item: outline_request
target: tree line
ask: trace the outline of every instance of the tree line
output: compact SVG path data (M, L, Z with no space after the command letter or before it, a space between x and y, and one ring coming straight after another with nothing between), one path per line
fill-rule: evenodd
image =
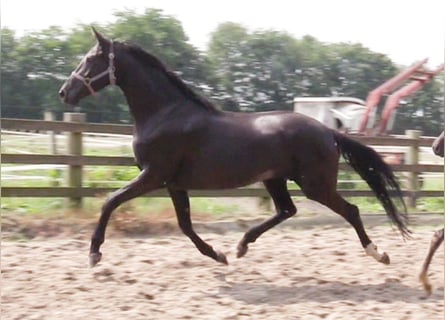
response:
M294 97L315 96L350 96L365 100L369 92L407 66L397 66L386 55L372 51L358 43L324 43L309 35L298 39L285 32L273 30L249 30L240 24L228 22L219 25L211 34L207 49L202 51L191 44L179 20L156 9L147 9L142 15L129 10L115 13L116 21L97 27L111 38L137 44L158 57L173 69L191 86L224 110L248 112L274 110L292 110ZM59 116L68 108L58 100L57 92L64 80L76 66L81 58L95 43L89 26L80 24L69 31L56 26L18 37L12 29L1 28L1 117L8 117L40 119L44 110L55 111ZM426 134L435 135L443 129L443 79L436 78L408 100L398 110L393 132L401 133L406 129L420 129ZM123 96L117 88L108 87L96 98L86 98L81 103L81 110L87 113L88 122L132 122Z

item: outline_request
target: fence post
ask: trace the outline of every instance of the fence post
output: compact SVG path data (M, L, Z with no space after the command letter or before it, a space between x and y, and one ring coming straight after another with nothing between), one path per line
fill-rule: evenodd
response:
M416 141L411 144L408 150L406 158L406 164L415 165L419 164L419 142L422 132L418 130L406 130L405 134L409 139L413 139ZM408 190L410 194L407 200L409 207L414 208L416 207L416 203L417 193L420 189L419 177L419 173L413 169L408 173Z
M48 131L49 136L50 134L51 146L51 151L53 155L57 154L57 148L56 133L53 131ZM44 111L44 121L55 121L55 116L54 112L50 111Z
M67 136L67 150L69 155L76 156L82 156L82 132L69 132ZM82 185L82 166L78 165L70 165L68 169L68 186L81 189ZM85 122L86 117L84 113L64 113L63 120L67 122ZM69 206L75 208L82 208L82 198L74 196L69 198Z
M50 138L51 152L53 155L57 155L58 153L57 143L56 132L52 130L51 130L47 132L49 134ZM62 170L61 170L57 168L53 170L52 169L51 178L51 186L56 187L60 185L60 181L59 180L62 175ZM55 121L56 119L54 111L50 111L46 110L48 111L44 111L44 121Z

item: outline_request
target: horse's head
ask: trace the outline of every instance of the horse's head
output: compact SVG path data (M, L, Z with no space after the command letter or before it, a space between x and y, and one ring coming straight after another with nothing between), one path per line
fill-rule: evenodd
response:
M444 135L445 131L443 131L434 141L432 145L433 152L437 155L441 157L444 157Z
M59 92L59 95L65 103L76 105L79 101L79 100L89 95L94 95L103 88L110 84L114 85L116 81L115 72L115 56L113 42L102 35L93 28L92 28L98 42L84 57L76 68L62 86Z

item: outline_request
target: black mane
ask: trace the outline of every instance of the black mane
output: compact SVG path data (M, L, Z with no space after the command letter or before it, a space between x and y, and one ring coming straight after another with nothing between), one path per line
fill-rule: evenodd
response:
M207 99L202 96L198 94L191 88L173 71L167 66L163 62L153 55L147 52L139 46L132 44L124 44L129 53L138 58L142 61L159 70L165 73L167 77L185 96L191 99L199 105L209 110L214 111L218 110L214 104Z

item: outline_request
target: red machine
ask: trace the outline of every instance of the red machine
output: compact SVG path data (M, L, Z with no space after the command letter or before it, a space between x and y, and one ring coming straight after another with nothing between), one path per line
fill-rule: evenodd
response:
M401 99L411 95L417 91L444 69L444 64L441 65L433 71L429 71L424 68L424 64L428 61L426 58L390 79L370 92L367 97L366 104L367 108L360 125L359 133L364 134L369 134L369 131L367 127L371 113L374 111L383 95L390 94L383 109L380 124L377 133L379 136L386 132L390 119L394 111L398 106ZM406 81L410 81L400 89L400 85Z

